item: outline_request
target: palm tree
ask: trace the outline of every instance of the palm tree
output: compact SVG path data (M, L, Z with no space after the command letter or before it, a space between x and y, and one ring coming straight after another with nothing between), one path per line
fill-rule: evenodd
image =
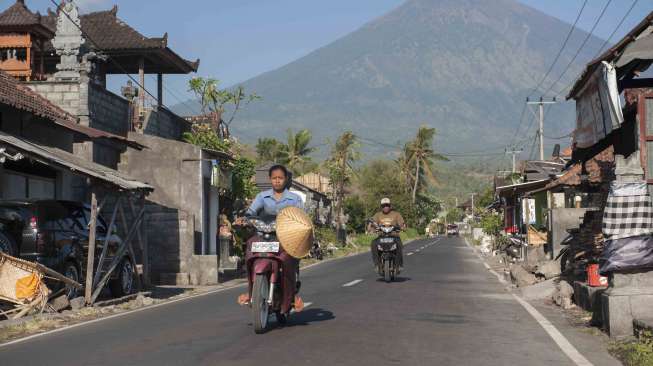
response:
M299 174L303 173L304 168L311 162L310 154L315 151L315 148L309 147L312 137L310 131L306 129L301 130L294 134L291 129L288 129L287 134L287 144L282 145L279 151L279 161L286 165L293 173Z
M436 160L446 161L448 159L442 155L435 153L432 147L436 132L435 128L430 128L424 125L420 127L414 140L408 143L407 149L410 153L408 162L414 169L412 195L412 202L415 204L418 188L425 178L434 183L438 183L433 173L432 168Z
M338 139L332 147L331 155L326 163L329 170L329 174L332 186L334 190L334 197L336 201L337 229L340 230L342 226L344 195L344 189L346 185L350 180L354 170L353 164L359 157L357 138L351 131L345 131Z
M274 138L267 138L259 138L256 145L257 159L259 163L263 163L267 162L278 163L280 159L280 150L283 144Z
M414 179L413 176L413 169L411 165L412 152L408 143L404 145L404 147L400 153L399 157L394 161L400 173L401 178L403 183L405 193L408 193L410 188L408 187L412 187Z

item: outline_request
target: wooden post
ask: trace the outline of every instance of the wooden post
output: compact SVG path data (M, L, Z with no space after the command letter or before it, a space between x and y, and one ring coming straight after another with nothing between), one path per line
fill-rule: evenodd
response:
M145 105L145 74L144 69L145 65L145 61L143 57L142 56L139 60L139 113L142 114L144 113Z
M163 76L160 72L157 75L157 103L158 107L162 107L163 105Z
M144 214L144 206L140 212L138 216L138 220L132 222L132 227L130 230L129 240L125 239L126 246L129 256L132 261L134 266L136 266L136 259L132 244L131 243L133 235L135 233L137 237L140 236L139 230ZM119 205L119 211L122 223L126 230L129 228L123 207ZM136 281L140 291L142 288L142 282L139 276L135 273ZM132 220L136 220L133 217ZM128 200L130 203L132 202Z
M109 240L112 234L111 230L115 223L118 208L122 201L122 197L120 195L115 203L115 204L109 225L105 234L105 239L103 245L102 251L98 261L98 269L94 275L93 286L96 286L100 278L101 273L101 269L105 261L107 252L108 252Z
M85 296L85 300L87 304L91 304L92 299L94 263L95 248L96 244L95 242L96 238L97 200L94 190L91 195L91 212L89 232L88 254L87 261L86 275Z

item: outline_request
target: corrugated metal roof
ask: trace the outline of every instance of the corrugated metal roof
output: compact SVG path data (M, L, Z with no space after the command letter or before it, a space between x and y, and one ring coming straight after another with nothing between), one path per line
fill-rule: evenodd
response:
M154 188L148 184L136 180L124 174L110 168L91 162L65 151L55 148L43 146L5 133L0 131L0 146L8 147L47 165L54 165L68 169L77 174L80 174L90 178L98 180L123 190L134 191L138 190L151 192Z

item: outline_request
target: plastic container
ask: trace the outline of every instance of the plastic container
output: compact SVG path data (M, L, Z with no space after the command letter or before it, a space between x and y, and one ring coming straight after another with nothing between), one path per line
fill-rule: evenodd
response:
M607 277L599 275L599 264L589 264L587 267L587 271L588 285L592 287L605 287L608 285L608 281Z

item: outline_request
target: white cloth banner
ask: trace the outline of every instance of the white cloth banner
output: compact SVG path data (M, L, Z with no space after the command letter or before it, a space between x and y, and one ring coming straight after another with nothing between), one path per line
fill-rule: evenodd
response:
M623 122L623 117L622 110L617 83L616 70L613 65L603 61L600 66L589 79L581 91L577 94L576 101L576 110L577 114L576 129L574 132L574 142L578 148L588 148L607 136L611 132L619 127Z
M531 225L536 223L536 218L535 199L522 199L522 219L523 223Z

